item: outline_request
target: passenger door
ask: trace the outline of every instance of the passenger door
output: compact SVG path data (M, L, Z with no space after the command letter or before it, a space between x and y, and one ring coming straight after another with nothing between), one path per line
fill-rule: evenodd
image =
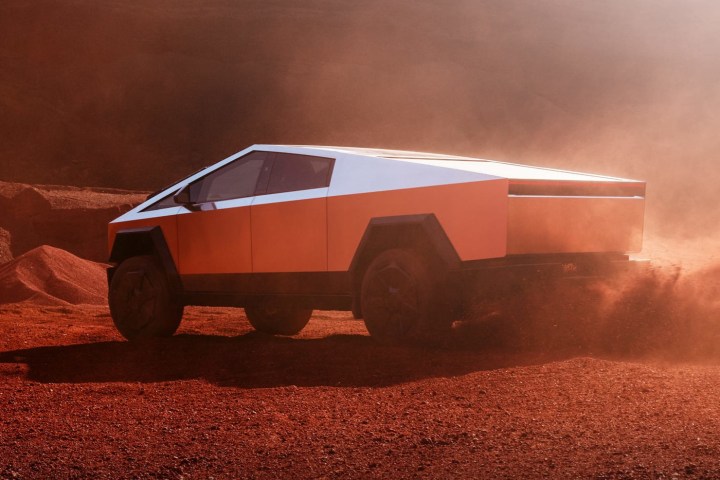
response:
M250 218L252 226L252 256L253 272L310 272L327 271L327 195L334 159L322 157L284 153L273 153L271 160L272 165L266 188L262 184L257 188L265 194L256 197L250 209Z

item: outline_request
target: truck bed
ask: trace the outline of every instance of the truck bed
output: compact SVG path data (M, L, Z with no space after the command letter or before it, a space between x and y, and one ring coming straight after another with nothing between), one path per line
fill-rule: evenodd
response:
M640 181L547 168L473 159L414 159L409 161L495 176L508 179L507 230L507 255L614 252L637 252L641 250L644 219L646 183Z

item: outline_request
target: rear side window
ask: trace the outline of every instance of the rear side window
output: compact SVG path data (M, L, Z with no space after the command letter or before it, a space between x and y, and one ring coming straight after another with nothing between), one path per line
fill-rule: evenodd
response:
M276 152L266 192L268 194L328 187L333 163L333 159L313 156L281 153Z
M253 152L236 160L203 178L190 187L190 194L196 203L212 202L253 196L267 154L263 152Z

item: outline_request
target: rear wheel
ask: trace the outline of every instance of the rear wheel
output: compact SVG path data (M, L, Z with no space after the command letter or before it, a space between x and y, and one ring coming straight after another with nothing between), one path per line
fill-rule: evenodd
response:
M383 343L434 343L444 337L452 324L452 317L444 308L443 289L444 283L438 267L427 257L413 250L399 249L390 249L379 254L370 264L363 278L361 289L361 307L366 327L372 336Z
M108 298L110 310L115 326L126 339L133 340L144 338L171 336L178 329L183 313L183 306L171 291L165 271L157 258L149 255L128 258L120 264L114 274L110 285Z
M246 307L245 312L250 324L258 331L269 334L278 335L294 335L300 332L307 324L313 312L313 309L302 308L291 306L273 306L267 305L265 306Z

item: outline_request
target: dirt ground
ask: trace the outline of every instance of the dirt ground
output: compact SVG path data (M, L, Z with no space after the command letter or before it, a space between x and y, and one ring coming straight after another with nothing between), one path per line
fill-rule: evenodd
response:
M278 338L253 332L240 309L189 307L177 336L144 344L128 344L116 333L105 306L0 306L0 478L667 478L720 478L720 366L716 361L684 362L558 349L549 353L533 347L493 347L470 330L458 329L443 349L378 346L369 339L362 323L341 312L319 312L297 338Z

